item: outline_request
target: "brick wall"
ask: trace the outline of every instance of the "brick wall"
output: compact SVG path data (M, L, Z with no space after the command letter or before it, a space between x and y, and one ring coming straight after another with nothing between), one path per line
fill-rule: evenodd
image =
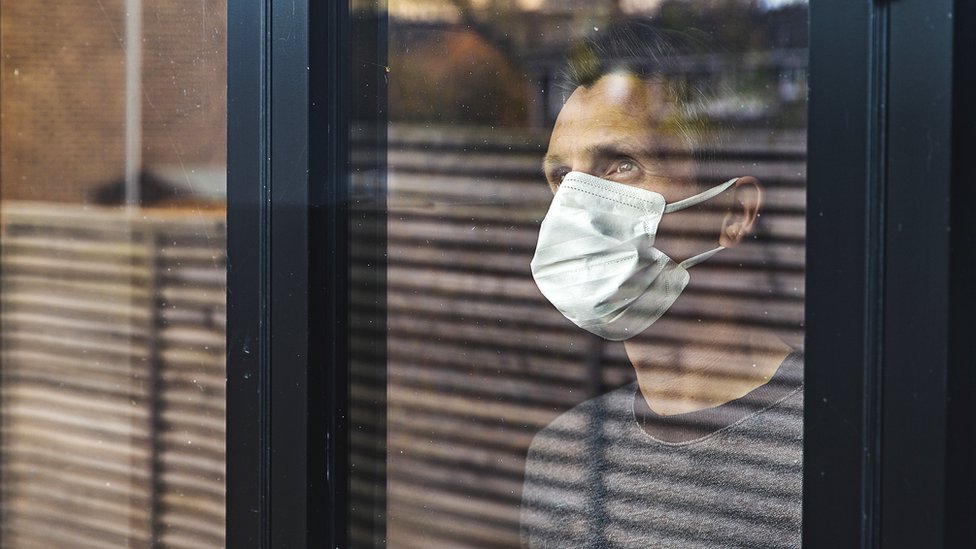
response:
M125 73L123 44L125 31L124 0L3 0L0 4L0 95L2 154L0 161L0 198L81 202L95 188L122 178L124 171L124 109ZM226 0L145 0L143 7L143 132L143 152L145 167L183 165L188 170L225 164L226 86Z

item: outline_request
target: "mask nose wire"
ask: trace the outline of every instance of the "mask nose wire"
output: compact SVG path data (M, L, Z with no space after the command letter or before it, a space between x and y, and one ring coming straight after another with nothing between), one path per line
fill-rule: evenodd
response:
M739 179L736 177L703 192L698 194L666 205L663 213L670 213L687 208L708 200L723 192L734 184Z

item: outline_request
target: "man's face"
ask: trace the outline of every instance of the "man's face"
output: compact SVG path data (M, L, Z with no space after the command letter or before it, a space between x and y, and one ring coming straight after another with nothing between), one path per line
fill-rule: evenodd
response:
M603 77L589 87L577 88L561 110L553 129L544 165L545 175L554 192L563 176L570 171L580 171L602 178L659 192L670 202L692 194L693 170L690 147L676 132L668 121L674 118L673 104L666 96L662 83L642 81L631 74L615 73ZM683 147L683 159L666 161L659 156L662 144ZM669 196L668 191L676 191L677 195Z
M614 73L603 77L589 87L577 88L560 112L553 129L543 168L548 182L555 193L563 176L572 171L584 172L601 178L657 192L669 203L697 194L694 182L694 162L690 145L673 130L674 109L661 83L643 81L632 75ZM676 262L695 253L672 243L671 249L664 249ZM682 148L668 159L661 157L661 146ZM677 213L662 218L661 229L666 232L666 226Z

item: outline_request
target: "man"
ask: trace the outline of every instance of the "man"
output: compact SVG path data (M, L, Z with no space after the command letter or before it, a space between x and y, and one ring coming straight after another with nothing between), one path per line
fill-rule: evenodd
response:
M562 415L535 437L528 454L522 504L522 538L526 547L799 547L802 456L802 356L792 330L782 331L757 318L778 287L775 272L757 276L742 265L765 263L770 243L760 230L764 191L761 181L740 172L716 179L696 161L707 143L693 98L701 95L668 77L674 48L664 36L648 26L633 24L613 28L582 46L571 60L568 73L572 91L555 121L543 169L555 197L543 224L531 271L542 293L571 321L602 338L621 342L636 373L637 382L586 402ZM753 319L739 307L726 308L712 278L701 277L699 263L720 261L723 255L736 260L722 271L727 280L746 279L753 286L747 300ZM667 160L659 152L670 147L679 149Z

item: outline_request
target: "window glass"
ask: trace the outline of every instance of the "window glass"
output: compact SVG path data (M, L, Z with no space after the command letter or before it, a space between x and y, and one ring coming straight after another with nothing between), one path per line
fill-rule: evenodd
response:
M806 1L554 0L387 0L388 57L375 57L388 81L386 201L385 332L353 323L353 424L365 424L378 390L387 401L385 538L390 547L796 547L800 544L802 451L807 29ZM354 434L351 537L358 547L376 546L374 514L355 504L375 483L376 467L366 467L378 441ZM385 378L356 374L355 365L385 348ZM351 287L376 275L368 261L353 262ZM375 310L375 302L353 292L354 311ZM353 155L368 153L369 144L353 139Z
M220 547L224 545L225 302L226 8L224 0L3 1L0 7L0 111L3 125L0 152L0 328L2 332L0 383L0 532L3 547Z

